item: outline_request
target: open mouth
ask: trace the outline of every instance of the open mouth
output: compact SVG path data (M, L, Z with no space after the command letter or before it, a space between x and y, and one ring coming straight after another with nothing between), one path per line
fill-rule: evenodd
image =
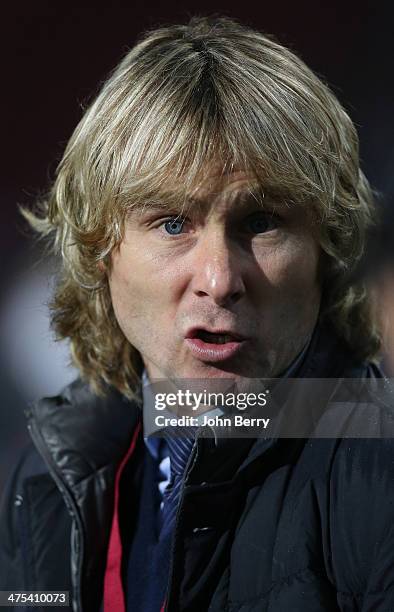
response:
M229 334L215 333L210 332L203 330L197 330L197 331L194 337L203 341L207 343L218 344L223 344L231 342L238 341L234 336Z
M200 360L205 361L214 362L226 360L236 355L241 349L245 343L246 339L242 337L238 334L227 330L219 330L211 331L201 328L194 328L187 333L185 341L193 355Z

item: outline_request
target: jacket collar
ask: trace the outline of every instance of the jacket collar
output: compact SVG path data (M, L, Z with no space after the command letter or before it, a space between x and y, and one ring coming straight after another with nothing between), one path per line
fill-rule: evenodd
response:
M141 412L137 404L129 401L113 388L109 388L106 396L100 397L93 394L87 385L79 379L66 388L60 396L52 398L44 398L32 407L31 413L41 437L45 443L53 462L59 469L68 485L73 486L97 472L105 466L119 463L127 451L133 431L141 418Z

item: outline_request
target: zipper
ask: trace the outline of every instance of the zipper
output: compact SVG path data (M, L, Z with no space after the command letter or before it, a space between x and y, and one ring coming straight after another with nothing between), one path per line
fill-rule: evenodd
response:
M26 413L29 420L27 426L32 439L47 465L50 473L63 497L67 509L73 521L71 533L71 559L76 558L76 568L75 581L73 578L73 571L71 575L74 591L72 595L72 606L74 612L82 612L81 591L82 558L83 554L83 540L82 536L83 530L78 508L70 491L64 482L51 455L45 442L40 433L31 411Z
M198 432L194 443L187 463L185 469L181 484L179 500L174 522L172 544L171 542L169 576L165 595L164 604L161 608L161 612L168 612L168 606L170 590L173 579L174 567L174 555L176 540L177 527L179 523L184 493L185 483L193 463L197 460L197 454Z

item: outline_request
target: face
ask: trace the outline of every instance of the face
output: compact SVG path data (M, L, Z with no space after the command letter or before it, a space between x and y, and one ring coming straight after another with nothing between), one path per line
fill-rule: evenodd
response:
M210 178L194 197L193 202L182 217L179 210L147 207L132 212L127 219L123 241L112 254L109 282L114 310L121 329L129 341L140 353L150 378L229 378L240 384L248 378L262 378L280 375L300 352L310 337L316 322L320 300L320 288L318 278L319 247L304 208L265 199L264 209L250 193L251 178L244 172L235 172L219 179Z

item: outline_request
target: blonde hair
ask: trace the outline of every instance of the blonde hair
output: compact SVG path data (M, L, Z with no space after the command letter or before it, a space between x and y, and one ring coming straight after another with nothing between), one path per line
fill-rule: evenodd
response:
M125 215L133 206L160 201L182 205L212 164L226 172L241 168L252 173L264 191L286 200L310 207L319 226L321 246L325 260L323 275L324 313L332 322L340 335L361 359L374 355L379 347L379 338L370 312L368 295L364 287L351 282L351 275L363 252L366 230L372 221L373 201L371 190L359 167L358 140L354 125L332 92L295 54L269 37L226 18L193 18L188 24L165 27L148 33L124 58L108 79L73 133L57 170L56 179L48 197L35 213L24 211L24 215L41 234L51 237L54 250L62 255L62 272L52 304L52 322L59 338L70 338L73 362L98 393L106 382L128 397L135 396L141 372L141 357L120 330L113 311L106 272L98 264L101 260L108 271L111 251L121 242Z

